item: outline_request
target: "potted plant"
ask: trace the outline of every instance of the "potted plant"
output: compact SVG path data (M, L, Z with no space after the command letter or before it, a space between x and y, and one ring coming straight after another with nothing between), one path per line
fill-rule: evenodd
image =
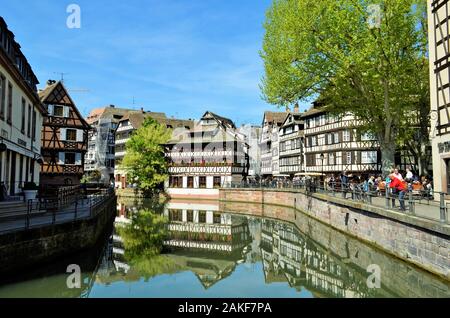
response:
M26 182L22 190L23 190L25 198L26 203L27 202L30 200L35 200L38 192L39 188L34 182Z

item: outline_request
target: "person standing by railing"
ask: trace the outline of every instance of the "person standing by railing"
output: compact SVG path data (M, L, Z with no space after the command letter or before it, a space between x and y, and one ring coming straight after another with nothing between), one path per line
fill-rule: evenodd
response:
M392 200L392 207L395 208L395 201L396 189L390 187L390 184L393 180L395 177L394 170L393 168L390 172L390 174L386 177L385 182L386 186L385 187L385 191L391 196Z
M343 171L343 172L340 177L341 184L343 196L344 200L346 197L349 186L349 177L347 175L347 171Z
M396 191L399 195L400 210L402 211L406 211L404 198L405 198L406 193L408 192L408 188L406 182L397 178L393 173L391 176L390 174L391 183L390 181L389 187L396 190Z

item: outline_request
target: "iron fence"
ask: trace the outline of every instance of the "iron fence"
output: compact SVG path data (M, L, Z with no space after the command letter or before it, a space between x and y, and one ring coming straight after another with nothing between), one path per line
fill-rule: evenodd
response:
M7 211L0 211L0 233L11 232L30 229L45 226L66 223L84 219L89 219L97 215L101 209L101 205L105 204L108 200L115 196L114 188L100 189L96 192L91 194L79 194L68 202L64 197L44 197L33 200L29 200L23 204L23 209L12 213Z
M282 191L297 191L307 195L312 195L318 193L334 198L341 198L365 204L369 206L391 210L429 220L438 221L445 223L450 223L448 217L448 204L446 200L448 194L446 193L425 190L421 191L414 191L410 188L406 191L395 191L387 187L384 189L376 189L370 188L365 190L360 184L343 184L336 182L328 183L321 181L315 181L307 180L303 182L282 181L278 182L252 182L228 183L224 185L224 188L255 189L264 189Z

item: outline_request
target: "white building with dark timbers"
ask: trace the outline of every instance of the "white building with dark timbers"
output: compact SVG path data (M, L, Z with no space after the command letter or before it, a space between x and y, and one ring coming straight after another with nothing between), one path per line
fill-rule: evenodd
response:
M296 174L304 171L304 123L298 110L296 107L293 113L289 113L279 130L279 165L280 173L283 174L292 176Z
M363 134L359 132L358 128L362 124L351 114L347 114L338 116L334 116L328 112L325 106L315 103L311 109L301 115L305 126L304 130L305 142L305 173L312 173L338 174L344 171L353 172L358 174L365 173L376 173L381 171L381 156L379 148L379 143L373 135L369 134Z
M433 174L434 178L434 189L438 192L443 192L448 193L450 189L450 41L450 21L450 1L446 0L428 0L429 53L430 63L430 74L431 128L430 135L432 142Z
M206 112L192 130L175 130L173 139L164 146L169 166L169 180L165 183L166 192L172 197L219 198L219 188L227 184L239 182L247 178L249 165L248 148L243 136L239 134L233 122L229 119L222 117L210 112Z
M289 112L275 112L265 111L262 124L262 130L260 142L261 162L261 175L265 177L276 175L280 173L279 160L279 148L278 150L279 142L279 129L285 120Z

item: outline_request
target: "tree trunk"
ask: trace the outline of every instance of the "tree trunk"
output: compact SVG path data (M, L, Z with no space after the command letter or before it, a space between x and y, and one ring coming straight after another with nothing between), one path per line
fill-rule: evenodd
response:
M389 175L391 171L395 166L395 149L396 151L395 143L391 142L391 143L387 142L389 143L381 143L380 145L381 155L382 171L383 177L385 177Z
M424 149L422 154L421 152L418 157L418 170L419 176L423 176L421 175L427 176L431 174L429 170L429 167L431 163L432 157L427 155Z
M384 110L386 118L385 127L384 133L381 135L379 140L382 159L382 172L383 176L389 175L391 169L393 169L395 164L395 156L396 144L393 131L393 118L390 113L389 102L389 85L386 77L383 82L384 90Z

